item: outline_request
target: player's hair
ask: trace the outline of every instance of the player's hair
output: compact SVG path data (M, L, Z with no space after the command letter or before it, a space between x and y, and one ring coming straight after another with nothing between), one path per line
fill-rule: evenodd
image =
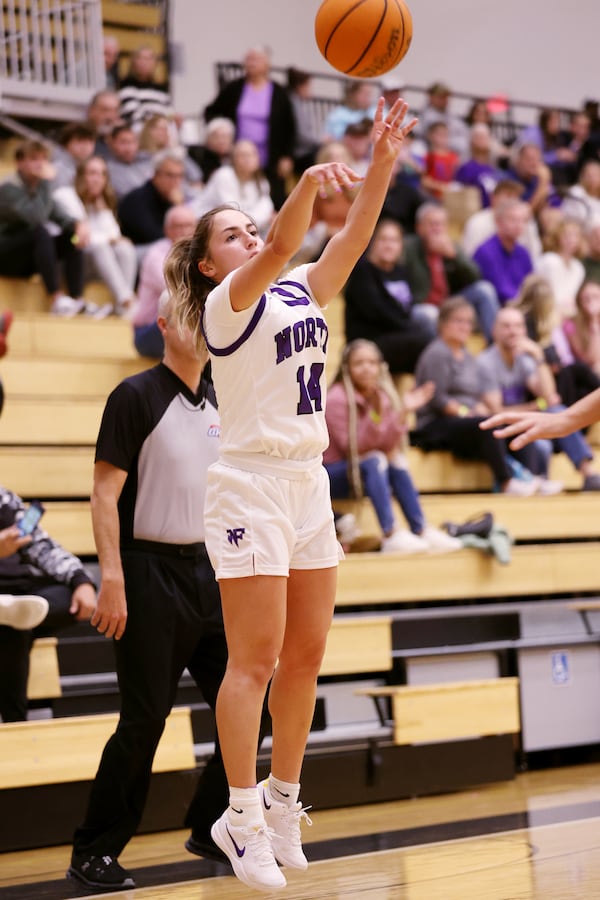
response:
M216 283L201 272L197 264L208 256L209 243L213 230L215 217L222 211L240 208L234 204L229 203L218 206L201 216L197 224L192 238L180 240L174 244L166 258L164 266L164 274L167 287L173 299L172 313L180 330L190 329L198 346L203 342L201 322L206 298ZM248 220L253 221L249 215Z
M367 349L372 350L379 360L380 366L379 386L389 397L393 407L399 412L403 412L403 405L390 375L388 366L377 344L369 340L360 338L348 343L343 349L339 368L333 381L342 383L348 400L348 477L353 496L357 499L363 497L363 488L359 464L356 393L350 372L350 365L353 354L360 349Z

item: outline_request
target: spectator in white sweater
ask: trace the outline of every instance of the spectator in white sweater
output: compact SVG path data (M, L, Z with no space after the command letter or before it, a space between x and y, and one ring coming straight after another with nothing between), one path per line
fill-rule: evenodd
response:
M122 235L118 222L115 216L116 200L109 178L106 163L102 158L94 156L78 166L74 187L62 186L54 192L55 199L75 220L88 223L89 241L83 248L86 264L86 274L88 278L99 277L108 287L114 299L114 308L118 314L124 314L132 305L135 299L135 284L137 273L137 261L135 249L132 243ZM98 318L113 312L113 306L108 304L96 311Z
M234 144L231 165L223 165L213 172L199 198L193 205L198 217L211 209L226 203L238 204L255 222L260 233L265 236L271 224L274 214L274 207L269 188L269 184L260 167L259 155L255 144L248 140L239 140Z
M555 296L559 315L562 321L575 315L576 311L576 296L585 278L585 270L580 258L583 250L583 237L581 225L575 220L562 218L550 236L549 241L549 249L537 260L536 271L549 281Z

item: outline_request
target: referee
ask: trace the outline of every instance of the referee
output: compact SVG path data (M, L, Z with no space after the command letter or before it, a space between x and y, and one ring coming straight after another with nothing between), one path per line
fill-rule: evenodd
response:
M92 501L92 520L101 573L101 585L92 624L108 638L114 638L121 705L119 724L105 747L91 791L84 821L76 830L71 864L66 875L101 891L135 888L133 876L118 864L118 857L139 826L148 792L153 759L183 671L187 667L214 712L218 689L225 671L227 655L218 586L205 549L203 517L206 469L217 459L220 425L212 386L200 376L207 357L197 351L189 333L180 334L170 315L170 298L162 296L157 321L166 346L162 363L121 382L107 399L96 447ZM226 860L210 839L210 826L228 805L228 788L217 737L214 755L204 769L185 820L193 831L185 847L195 854Z

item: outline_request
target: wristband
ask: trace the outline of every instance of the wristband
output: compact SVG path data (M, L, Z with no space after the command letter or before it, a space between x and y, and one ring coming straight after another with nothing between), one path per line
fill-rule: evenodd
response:
M535 401L537 407L539 411L546 411L548 408L548 404L546 400L542 397L537 397Z
M460 404L458 408L458 416L461 417L466 417L469 413L470 412L469 407L464 404Z

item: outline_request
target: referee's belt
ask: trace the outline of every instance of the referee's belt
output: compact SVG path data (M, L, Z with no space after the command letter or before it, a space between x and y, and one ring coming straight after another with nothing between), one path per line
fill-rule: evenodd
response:
M176 544L137 539L133 539L122 545L122 551L137 550L154 554L170 556L182 558L192 558L203 557L207 555L204 542L199 542L183 544Z

